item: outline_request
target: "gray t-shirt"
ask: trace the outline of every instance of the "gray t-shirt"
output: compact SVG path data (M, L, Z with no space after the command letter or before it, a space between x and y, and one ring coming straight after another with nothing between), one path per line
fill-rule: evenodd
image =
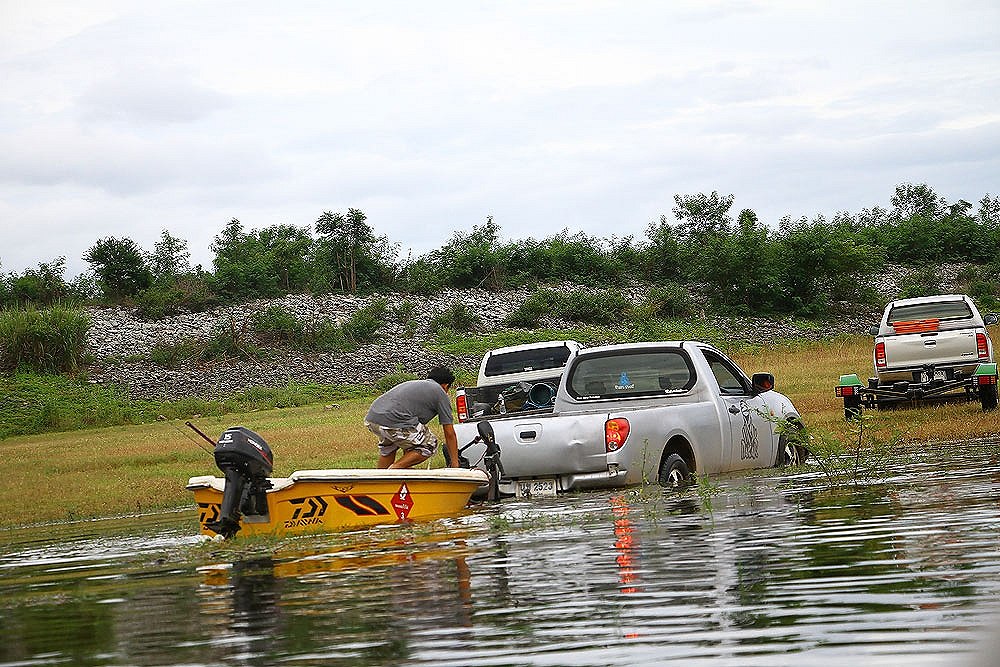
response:
M418 423L425 424L437 416L441 425L454 424L449 397L440 384L431 379L405 381L376 398L372 404L364 420L388 428L414 427Z

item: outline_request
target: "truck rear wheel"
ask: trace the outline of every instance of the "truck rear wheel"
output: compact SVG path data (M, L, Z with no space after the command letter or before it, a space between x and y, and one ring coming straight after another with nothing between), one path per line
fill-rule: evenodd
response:
M983 412L993 411L997 409L998 405L998 390L997 385L984 385L979 387L979 394Z
M658 481L661 486L670 489L679 489L687 486L690 482L690 472L687 464L681 456L677 454L670 454L662 463L659 470Z

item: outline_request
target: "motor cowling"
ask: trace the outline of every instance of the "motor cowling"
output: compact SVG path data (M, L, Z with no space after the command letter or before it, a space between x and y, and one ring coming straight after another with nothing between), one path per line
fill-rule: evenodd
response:
M273 471L273 454L267 443L260 435L245 427L236 426L226 429L218 439L214 452L215 463L223 473L226 480L219 520L204 524L207 528L228 539L235 535L240 529L241 515L264 515L268 513L266 491L272 486L268 476Z

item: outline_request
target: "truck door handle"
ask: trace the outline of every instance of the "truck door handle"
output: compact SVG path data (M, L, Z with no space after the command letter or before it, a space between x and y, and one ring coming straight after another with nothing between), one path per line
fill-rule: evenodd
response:
M924 341L924 346L927 347L932 347L936 346L936 340L932 339L929 339Z
M732 414L737 415L735 414L740 414L741 411L739 407L735 405L731 405L728 409L728 411Z
M536 431L523 431L519 433L519 437L524 440L533 439L537 436Z

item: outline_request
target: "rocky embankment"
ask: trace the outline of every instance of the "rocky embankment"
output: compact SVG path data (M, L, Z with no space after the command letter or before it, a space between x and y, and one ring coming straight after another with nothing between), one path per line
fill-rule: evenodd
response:
M209 338L217 327L234 327L237 331L246 330L250 318L271 306L279 306L303 322L330 320L341 322L375 298L346 295L295 295L219 308L201 313L188 313L152 322L137 318L133 308L91 308L90 350L95 360L90 369L91 382L123 386L136 398L175 399L191 396L221 399L257 386L280 387L292 382L329 384L372 383L389 374L401 372L421 374L435 364L477 370L481 358L457 356L426 349L431 318L456 303L463 303L483 320L476 333L488 334L500 330L502 320L528 296L529 291L488 292L481 289L458 292L452 291L431 297L411 295L387 295L389 320L377 330L377 341L352 352L304 352L273 350L261 357L240 357L203 363L188 361L169 369L150 361L150 352L159 344L171 345ZM875 318L868 312L820 324L795 320L780 321L757 318L727 318L699 315L689 321L694 332L707 328L721 333L719 344L765 344L787 338L821 339L840 333L865 331ZM545 324L557 329L571 324L554 320Z

